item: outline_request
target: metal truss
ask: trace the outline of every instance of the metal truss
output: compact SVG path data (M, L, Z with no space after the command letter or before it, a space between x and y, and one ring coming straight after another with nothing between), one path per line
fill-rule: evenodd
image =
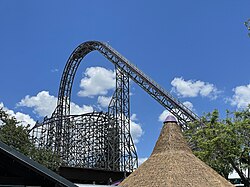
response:
M158 84L146 75L114 49L112 47L105 43L97 41L88 41L78 46L71 55L65 67L62 79L61 78L60 89L58 96L58 106L56 112L66 115L69 114L70 109L69 104L72 85L75 74L78 66L82 59L90 52L96 50L98 51L117 67L124 74L125 74L142 88L152 97L157 101L165 108L170 112L178 119L180 124L185 128L187 123L191 121L200 120L198 116L170 94Z
M110 116L114 122L114 131L116 132L114 138L115 138L113 148L116 149L115 154L113 154L112 158L116 164L115 160L120 160L120 169L123 171L133 171L133 169L138 167L138 159L135 147L132 138L130 134L130 110L129 93L130 95L129 88L129 77L127 74L123 74L120 69L116 67L116 89L114 93L108 108L109 117Z
M199 117L156 83L110 46L108 44L96 41L90 41L82 44L77 47L70 56L64 69L60 84L57 106L55 110L50 118L45 118L43 122L36 124L32 131L33 139L37 146L50 149L62 157L63 165L73 167L94 168L117 171L133 171L138 165L138 158L134 144L130 134L130 115L129 92L129 78L135 82L171 113L176 116L183 128L187 128L186 124L191 121L199 120ZM116 71L116 88L108 108L108 113L99 112L95 112L87 114L77 115L70 115L70 110L71 92L74 79L77 70L83 58L89 53L94 50L98 51L111 62L114 64Z
M36 146L40 147L47 148L53 151L58 152L58 150L63 161L63 165L73 167L94 168L110 170L116 170L120 171L120 169L109 167L113 164L113 160L108 160L109 149L111 144L109 140L113 137L111 126L114 127L110 123L110 119L108 113L98 112L94 112L81 115L75 115L63 116L62 120L68 122L67 127L66 134L62 133L61 143L62 141L61 147L58 147L58 143L56 138L57 130L57 124L58 122L56 118L48 118L44 120L44 122L37 127L32 130L32 134L33 140L36 144ZM62 119L58 119L59 121Z

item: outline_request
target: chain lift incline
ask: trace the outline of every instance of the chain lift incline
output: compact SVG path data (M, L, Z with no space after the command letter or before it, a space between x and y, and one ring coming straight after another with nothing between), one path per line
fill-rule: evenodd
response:
M37 124L33 130L33 136L38 146L50 148L61 156L66 166L76 167L97 168L101 169L123 171L133 171L138 165L138 158L134 144L130 134L130 116L129 93L129 79L133 80L137 84L159 103L176 117L183 129L188 128L186 123L194 121L200 120L198 116L189 109L158 84L140 70L109 45L105 43L97 41L89 41L79 45L72 53L68 60L64 69L59 88L57 107L50 118L45 118L43 122ZM108 113L99 112L93 112L92 114L70 115L70 110L71 92L74 79L77 70L83 58L89 53L96 50L100 53L107 59L114 64L116 72L116 88L108 108Z
M179 101L176 99L169 93L153 80L146 75L119 53L109 45L105 43L97 41L90 41L82 44L77 47L71 55L68 61L64 70L60 85L60 90L58 96L58 104L57 111L63 115L68 115L70 112L70 107L69 105L72 86L75 74L78 67L81 61L86 55L92 51L97 50L117 67L122 73L126 75L139 85L142 88L151 96L161 104L165 108L175 116L183 126L189 121L199 120L198 116Z

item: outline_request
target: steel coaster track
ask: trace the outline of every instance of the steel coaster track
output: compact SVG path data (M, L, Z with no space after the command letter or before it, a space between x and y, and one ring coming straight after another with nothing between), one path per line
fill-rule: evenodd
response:
M87 42L80 44L73 52L69 58L65 67L62 78L60 83L60 87L58 95L58 101L56 111L55 109L54 115L61 115L61 116L70 114L70 99L72 86L76 71L82 59L89 53L96 50L98 51L111 62L117 67L119 68L121 72L127 75L159 103L176 117L181 125L185 129L187 123L193 121L200 120L200 118L183 104L175 98L158 84L134 65L130 62L118 52L106 43L97 41L87 41Z
M165 108L177 118L183 129L188 128L187 123L193 121L200 120L199 117L154 81L135 66L109 45L105 43L97 41L89 41L79 45L72 53L69 58L64 69L61 80L58 95L57 107L50 118L44 118L43 123L37 123L33 129L33 133L37 134L34 139L39 147L48 147L61 156L66 165L74 167L86 167L104 169L116 171L133 171L138 165L138 158L134 144L130 134L129 89L129 79L131 79L136 83ZM83 58L89 53L96 50L100 53L107 59L114 64L116 71L116 89L109 106L108 113L98 113L94 112L89 114L77 115L70 115L70 108L71 92L74 79L77 70ZM79 144L79 141L84 139L85 134L89 134L90 139ZM93 139L98 143L94 146L88 146ZM95 146L95 150L91 149ZM98 118L98 120L92 121Z

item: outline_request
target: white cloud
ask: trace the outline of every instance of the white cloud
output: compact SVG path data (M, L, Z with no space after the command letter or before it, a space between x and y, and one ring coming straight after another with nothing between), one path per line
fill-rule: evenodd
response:
M234 93L233 97L230 99L229 100L233 106L237 106L237 108L243 108L247 107L250 103L250 84L247 85L239 86L233 89Z
M4 106L4 105L1 101L0 106L1 109L2 107L4 111L11 116L15 117L20 124L26 126L29 124L29 125L34 126L36 122L34 122L36 121L32 119L29 115L21 113L22 112L16 112L16 113L12 110L11 110ZM2 122L1 123L2 125Z
M19 120L22 124L26 126L26 125L30 124L31 126L35 125L36 122L33 120L35 119L33 119L28 115L20 112L16 112L14 115L18 122Z
M101 105L101 107L105 108L108 107L112 97L100 96L98 96L97 103Z
M138 119L137 120L137 115L135 114L131 114L133 115L129 118L133 121L137 121Z
M134 144L135 143L138 143L139 142L139 138L142 136L143 132L142 128L141 128L140 124L136 123L133 121L131 121L130 125L131 123L130 131L131 129L131 135L133 139Z
M41 91L35 96L30 96L28 95L17 104L17 106L23 106L31 108L33 108L34 113L38 114L40 116L50 116L53 112L56 106L57 100L58 99L54 96L50 95L48 91Z
M71 114L73 115L77 115L87 113L93 112L93 108L92 106L84 105L82 107L72 102L71 103L70 105L71 109Z
M51 69L51 72L54 73L59 71L59 69L55 68L56 69Z
M145 157L143 158L138 158L138 164L139 166L149 158Z
M183 102L183 104L184 105L189 109L192 111L194 110L193 104L191 102L187 101Z
M143 135L143 131L141 126L140 124L135 121L137 121L136 114L132 114L131 118L130 119L130 131L133 141L135 144L139 142L140 137Z
M28 95L17 104L17 106L22 107L26 107L33 108L33 112L37 114L42 117L47 116L51 116L51 115L55 109L57 102L57 97L50 95L48 91L41 91L35 96L30 96ZM71 114L81 114L86 113L94 111L93 110L92 106L88 106L84 105L82 107L72 102L71 103Z
M89 67L91 68L87 68L84 74L85 77L81 80L80 87L81 89L83 89L78 92L78 96L85 97L92 97L98 95L106 95L110 89L114 89L116 80L115 81L116 76L114 71L105 69L106 68L100 67Z
M171 84L173 87L172 91L173 90L174 91L179 95L183 97L196 97L200 95L204 97L208 97L214 99L216 99L219 93L219 92L216 87L212 84L198 80L199 81L189 80L185 81L182 77L177 77L172 80Z

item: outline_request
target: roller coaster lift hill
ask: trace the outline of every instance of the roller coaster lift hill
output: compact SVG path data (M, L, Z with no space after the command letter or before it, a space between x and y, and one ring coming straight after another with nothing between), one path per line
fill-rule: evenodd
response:
M47 148L58 154L63 159L63 166L72 167L89 168L113 171L131 172L138 167L138 159L136 151L130 132L130 108L129 81L132 80L137 84L153 98L176 117L179 123L183 129L187 128L187 123L192 121L199 120L199 117L150 78L109 45L105 43L97 41L88 41L79 45L72 53L67 62L62 75L59 89L57 105L50 119L46 117L43 122L37 123L31 131L33 140L38 147ZM78 115L70 115L71 92L74 79L77 70L84 57L89 53L96 50L100 53L114 65L116 74L116 88L108 107L108 112L95 112Z

